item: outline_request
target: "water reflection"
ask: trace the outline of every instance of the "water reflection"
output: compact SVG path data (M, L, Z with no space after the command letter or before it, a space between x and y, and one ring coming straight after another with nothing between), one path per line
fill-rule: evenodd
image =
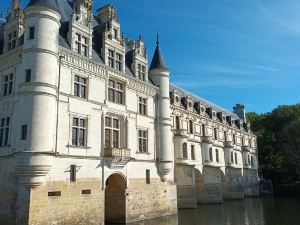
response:
M193 210L189 209L179 210L178 215L171 216L135 223L131 225L300 225L300 201L296 199L256 199L247 199L243 201L227 201L223 204L205 205L198 205L198 209Z

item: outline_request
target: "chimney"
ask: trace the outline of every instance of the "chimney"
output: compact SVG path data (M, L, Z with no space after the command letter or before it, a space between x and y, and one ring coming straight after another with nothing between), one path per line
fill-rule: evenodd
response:
M246 120L246 113L245 106L242 104L236 104L233 108L233 112L241 119L245 122L244 123L248 122Z
M109 4L107 5L106 5L102 7L97 10L98 16L99 20L100 18L101 23L105 23L111 20L117 20L116 11L117 11L115 7L110 4Z

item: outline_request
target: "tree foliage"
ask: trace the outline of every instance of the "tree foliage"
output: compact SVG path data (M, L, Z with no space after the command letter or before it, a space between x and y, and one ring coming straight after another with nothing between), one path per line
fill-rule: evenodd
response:
M252 129L257 136L258 154L261 175L266 178L272 180L274 184L278 184L296 182L300 182L300 104L289 106L279 106L270 113L258 114L254 112L247 113L247 120L251 123Z

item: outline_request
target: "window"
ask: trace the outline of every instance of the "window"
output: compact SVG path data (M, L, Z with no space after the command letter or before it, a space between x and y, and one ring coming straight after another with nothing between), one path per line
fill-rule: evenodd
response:
M5 75L3 78L3 96L7 96L12 94L13 86L13 74L8 74L10 75Z
M75 74L74 87L74 96L76 96L82 98L87 98L87 78L84 78L80 76L76 75Z
M75 146L86 146L87 142L87 119L80 118L76 117L73 118L72 131L72 145Z
M31 82L31 69L27 69L26 72L25 82Z
M148 132L143 130L138 130L138 138L139 152L146 153L148 150L147 146L148 144Z
M236 136L237 135L233 134L233 143L236 144Z
M235 153L231 152L231 163L234 163L234 154Z
M88 56L88 38L82 35L77 33L76 35L75 44L75 51L79 54L83 55L84 56Z
M114 28L113 31L113 35L115 39L118 39L118 29Z
M76 177L77 167L76 165L71 165L70 168L70 182L75 182L76 181Z
M121 71L122 71L122 58L121 54L117 53L116 54L116 70Z
M10 145L9 144L9 137L10 121L10 117L6 117L8 118L3 118L1 119L0 136L0 145L1 147L6 146Z
M29 30L29 39L34 39L35 37L35 27L30 27Z
M195 146L193 145L191 145L191 159L194 160L195 160Z
M237 152L236 154L235 152L235 164L238 164Z
M114 51L110 50L108 50L108 63L109 67L114 68Z
M21 128L21 140L26 140L27 138L27 125L22 125Z
M183 159L188 159L187 148L187 143L183 143L182 146L182 155Z
M255 163L254 159L254 156L251 156L251 167L254 167L254 161Z
M193 121L191 120L189 120L189 133L192 134L193 134Z
M105 120L105 148L109 148L113 147L115 148L119 148L119 142L120 128L120 124L119 119L110 117L106 117Z
M202 124L202 136L206 136L206 129L205 124Z
M214 128L213 137L213 139L217 140L218 139L217 128Z
M150 184L150 170L148 169L146 169L146 184Z
M251 165L251 159L249 154L247 158L248 158L247 164L250 165Z
M124 91L123 90L123 84L120 83L113 80L109 80L108 96L108 100L111 102L113 102L119 104L123 104Z
M7 44L8 46L7 47L8 51L15 49L17 44L17 33L18 32L14 31L8 35L8 39Z
M146 67L144 65L140 64L138 64L138 78L141 80L146 81Z
M212 148L210 148L209 151L209 161L213 162L211 161L213 161L213 157Z
M224 131L224 141L227 142L227 133L228 132Z
M219 162L219 151L220 150L216 149L216 162L220 163Z
M177 115L175 121L176 119L176 129L180 129L180 117L178 116Z
M145 98L139 97L139 114L146 115L147 113L147 99Z

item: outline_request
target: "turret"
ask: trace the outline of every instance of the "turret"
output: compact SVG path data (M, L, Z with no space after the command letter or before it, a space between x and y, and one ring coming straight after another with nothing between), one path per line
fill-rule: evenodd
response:
M169 85L169 80L170 72L165 63L159 44L159 41L157 37L157 44L155 52L152 61L149 72L149 77L159 89L158 102L157 107L158 107L156 116L158 119L158 137L159 137L157 149L157 154L159 158L159 170L161 177L162 181L172 181L172 170L174 166L174 155L172 150L171 139L171 119L170 108Z
M17 78L24 81L19 86L19 101L16 105L15 112L23 117L17 117L14 125L20 129L16 129L15 142L16 146L13 146L17 152L15 156L16 169L20 177L19 182L23 185L31 187L37 186L41 184L45 176L52 167L53 154L55 145L55 135L57 95L58 73L58 42L60 23L60 15L56 4L56 0L31 0L25 10L25 26L24 41L21 72L25 76Z

